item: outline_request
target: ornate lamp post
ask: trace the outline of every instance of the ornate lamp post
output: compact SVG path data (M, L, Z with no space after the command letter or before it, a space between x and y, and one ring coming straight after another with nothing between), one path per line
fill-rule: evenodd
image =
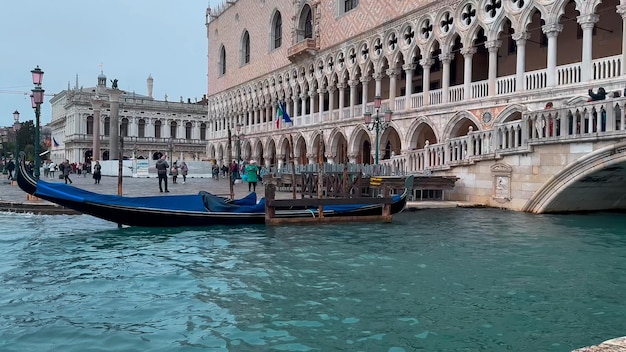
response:
M14 146L14 153L13 158L17 168L17 162L19 150L18 145L18 141L17 134L19 130L21 127L19 120L20 115L19 111L15 110L13 114L14 122L13 128L14 132L15 139Z
M44 100L44 90L41 86L44 72L37 66L36 68L31 71L33 83L35 87L32 91L31 100L32 106L35 111L35 127L34 156L35 162L34 177L39 180L40 172L40 115L41 109L40 107Z
M239 123L236 125L237 133L235 137L237 144L237 174L239 174L239 170L241 167L241 142L247 137L242 133L241 132L241 127L243 127L243 123Z
M381 106L381 100L380 96L376 96L374 102L374 106L376 113L372 121L372 113L368 109L364 114L364 119L366 127L371 131L374 130L375 132L375 164L378 165L379 159L379 133L384 131L390 124L392 117L393 112L388 108L385 111L384 116L384 120L379 114Z

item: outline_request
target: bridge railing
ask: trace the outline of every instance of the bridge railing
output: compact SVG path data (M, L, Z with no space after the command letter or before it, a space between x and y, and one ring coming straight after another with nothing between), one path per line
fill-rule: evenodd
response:
M420 149L414 149L381 161L386 170L392 170L396 174L428 173L432 171L447 170L456 166L471 164L483 160L493 160L502 155L528 153L532 144L579 142L583 140L626 138L626 96L596 101L584 102L570 106L565 106L527 112L519 119L496 124L490 129L474 131L471 127L466 135L451 138L441 143L429 144Z

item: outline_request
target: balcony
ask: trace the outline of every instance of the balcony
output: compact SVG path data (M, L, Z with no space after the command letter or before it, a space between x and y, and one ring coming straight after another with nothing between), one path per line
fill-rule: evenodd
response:
M317 45L316 40L311 38L305 38L303 40L288 48L288 59L293 62L316 56L319 47Z

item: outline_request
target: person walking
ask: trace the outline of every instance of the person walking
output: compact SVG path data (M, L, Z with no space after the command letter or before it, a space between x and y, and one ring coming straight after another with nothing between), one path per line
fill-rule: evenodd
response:
M70 164L68 159L66 159L61 165L61 171L66 185L69 182L71 184L73 183L69 176L72 170L72 168Z
M181 174L183 178L183 182L181 183L185 184L187 175L188 173L188 167L185 161L182 161L180 168L181 170Z
M259 168L257 165L255 160L250 160L249 164L246 165L245 170L246 179L248 183L248 188L250 193L252 187L252 191L256 192L256 187L258 180Z
M95 181L94 184L100 184L101 176L101 166L99 163L99 161L95 161L95 164L93 170L93 177Z
M158 181L160 192L163 192L162 182L163 183L165 184L165 192L169 192L168 187L167 173L169 169L169 165L166 160L166 156L164 155L157 161L156 166L158 178Z

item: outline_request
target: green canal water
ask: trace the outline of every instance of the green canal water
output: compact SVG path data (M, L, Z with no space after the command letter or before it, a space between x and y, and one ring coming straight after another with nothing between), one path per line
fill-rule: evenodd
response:
M626 217L616 214L562 215L534 215L488 209L451 209L408 212L396 216L391 224L366 223L314 226L183 228L160 229L124 228L87 216L40 216L0 213L0 351L390 351L568 351L626 334Z

